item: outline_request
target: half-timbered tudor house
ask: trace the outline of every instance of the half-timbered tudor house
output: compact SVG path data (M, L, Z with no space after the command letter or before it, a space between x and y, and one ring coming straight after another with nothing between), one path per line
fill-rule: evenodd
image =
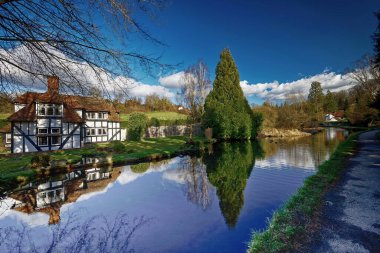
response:
M10 145L11 152L16 153L78 148L82 147L85 143L104 142L115 140L125 140L126 130L120 128L119 114L111 104L104 99L100 98L79 96L75 95L64 95L59 93L59 81L58 77L48 77L48 90L44 93L28 92L16 98L14 106L15 112L7 119L11 122L10 132L7 139Z

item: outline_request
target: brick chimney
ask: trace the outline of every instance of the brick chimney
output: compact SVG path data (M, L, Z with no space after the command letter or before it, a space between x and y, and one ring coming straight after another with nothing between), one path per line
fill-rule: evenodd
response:
M46 92L51 93L59 93L59 78L56 76L48 76L48 91Z

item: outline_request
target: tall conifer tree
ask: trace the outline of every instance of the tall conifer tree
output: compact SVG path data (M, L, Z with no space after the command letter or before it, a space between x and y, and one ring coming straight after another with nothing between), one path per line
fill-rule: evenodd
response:
M257 134L258 125L260 125L261 121L260 115L254 115L246 99L240 86L240 78L238 70L231 53L228 49L224 49L220 56L220 60L216 68L216 76L212 90L206 99L205 104L205 113L202 122L204 126L213 128L214 137L221 139L245 139L254 138Z

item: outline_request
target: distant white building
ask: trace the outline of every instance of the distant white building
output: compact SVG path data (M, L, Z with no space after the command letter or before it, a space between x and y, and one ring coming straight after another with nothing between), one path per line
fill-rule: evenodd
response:
M334 122L338 121L333 114L325 114L325 121L330 122Z
M10 147L12 153L16 153L42 151L77 148L82 147L85 143L104 142L115 140L125 140L126 136L126 130L120 128L120 122L119 113L110 103L105 100L100 98L88 97L73 95L63 95L59 93L59 81L58 77L48 77L48 90L44 93L28 92L16 98L14 106L15 112L8 119L11 125L6 128L4 139L6 146Z

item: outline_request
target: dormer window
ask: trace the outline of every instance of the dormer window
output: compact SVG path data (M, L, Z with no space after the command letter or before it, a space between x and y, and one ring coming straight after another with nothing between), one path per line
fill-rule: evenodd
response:
M38 115L41 116L62 116L62 105L52 104L38 104Z

